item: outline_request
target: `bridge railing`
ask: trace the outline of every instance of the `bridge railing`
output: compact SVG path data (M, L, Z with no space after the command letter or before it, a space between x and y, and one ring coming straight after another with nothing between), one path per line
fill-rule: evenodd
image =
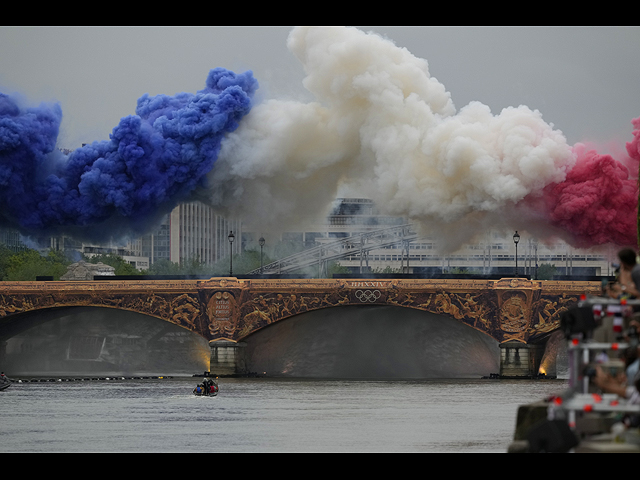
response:
M419 237L410 223L397 226L366 232L359 233L333 241L323 242L316 246L267 264L260 268L253 270L249 274L264 274L285 273L315 266L320 266L324 263L353 255L363 256L366 252L405 242L412 241Z

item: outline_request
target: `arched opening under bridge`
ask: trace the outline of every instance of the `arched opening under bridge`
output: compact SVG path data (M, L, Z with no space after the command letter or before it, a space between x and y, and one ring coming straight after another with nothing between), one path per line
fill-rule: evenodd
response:
M346 306L312 311L277 322L250 335L242 340L246 345L245 353L246 367L249 372L264 373L268 376L326 378L453 378L476 377L498 372L500 368L500 353L497 341L485 334L448 317L408 308L389 306Z
M3 369L9 376L24 375L44 375L51 374L64 376L73 375L167 375L194 374L209 370L210 352L208 341L199 335L181 327L160 319L131 311L98 307L67 307L58 309L44 309L17 316L13 323L19 326L21 319L27 328L6 339L3 361Z

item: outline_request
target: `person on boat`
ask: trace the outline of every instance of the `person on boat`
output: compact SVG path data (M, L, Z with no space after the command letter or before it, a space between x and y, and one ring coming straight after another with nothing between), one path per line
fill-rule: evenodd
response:
M208 378L204 378L202 383L203 387L205 393L209 393L210 387L209 383L209 379Z

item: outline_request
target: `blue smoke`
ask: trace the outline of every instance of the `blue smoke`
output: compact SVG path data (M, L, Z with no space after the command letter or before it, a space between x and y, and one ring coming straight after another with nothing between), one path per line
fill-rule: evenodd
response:
M109 141L93 142L66 155L55 148L63 111L58 104L22 109L10 96L0 93L0 225L17 229L26 234L53 234L66 233L78 238L95 239L145 233L181 201L189 200L199 187L206 187L206 175L214 166L225 134L236 129L243 116L249 113L258 83L250 70L240 75L219 67L210 71L206 81L206 87L195 94L181 93L174 96L142 96L138 101L135 115L124 117L113 130Z

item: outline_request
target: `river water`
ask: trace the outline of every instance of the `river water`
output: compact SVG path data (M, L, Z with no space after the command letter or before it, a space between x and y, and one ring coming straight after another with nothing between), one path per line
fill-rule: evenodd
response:
M1 394L0 452L394 452L505 453L513 437L518 407L560 392L568 387L566 380L491 380L485 379L373 380L265 378L220 379L220 394L216 397L197 397L190 393L200 378L175 377L171 378L15 383Z

